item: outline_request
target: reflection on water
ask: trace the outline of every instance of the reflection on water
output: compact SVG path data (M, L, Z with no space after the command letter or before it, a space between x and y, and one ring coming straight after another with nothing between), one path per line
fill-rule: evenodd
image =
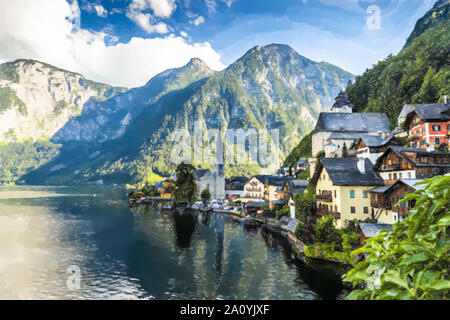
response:
M292 259L292 252L283 238L260 230L246 231L223 215L209 214L173 214L162 212L150 207L142 207L131 211L126 204L125 192L121 190L74 188L0 188L0 298L39 299L263 299L334 299L341 291L340 281L333 269L322 265L313 268ZM81 289L71 291L67 286L67 268L72 265L79 266L81 271Z

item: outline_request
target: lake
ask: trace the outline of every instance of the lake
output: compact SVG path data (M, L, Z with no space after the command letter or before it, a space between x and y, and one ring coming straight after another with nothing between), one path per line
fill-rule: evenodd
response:
M238 223L221 214L193 214L177 215L161 212L152 207L128 208L126 191L122 189L62 187L0 187L0 299L339 299L346 296L335 265L316 262L306 264L295 259L286 240L280 236L260 229L246 230Z

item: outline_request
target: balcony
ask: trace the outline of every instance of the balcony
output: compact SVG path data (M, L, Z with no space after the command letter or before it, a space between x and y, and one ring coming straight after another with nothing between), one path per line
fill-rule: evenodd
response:
M413 141L422 139L423 136L422 135L418 133L413 133L415 134L411 134L408 138L409 141Z
M389 165L382 165L382 171L397 171L401 169L400 164L393 164Z
M340 219L341 214L338 212L334 212L323 210L317 209L316 212L316 214L322 217L330 215L334 216L335 219Z
M332 202L332 192L330 191L323 191L320 195L316 195L316 200L321 201L328 202Z

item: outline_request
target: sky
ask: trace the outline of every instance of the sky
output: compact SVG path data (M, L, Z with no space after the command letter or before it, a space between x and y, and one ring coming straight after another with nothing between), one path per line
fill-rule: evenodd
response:
M435 0L0 0L0 63L21 58L38 60L82 74L89 79L117 86L136 87L144 84L155 75L170 68L181 67L194 57L202 59L214 70L222 70L254 46L275 43L288 44L300 54L312 60L329 62L357 75L362 73L380 60L400 51L418 19L424 15L434 4Z

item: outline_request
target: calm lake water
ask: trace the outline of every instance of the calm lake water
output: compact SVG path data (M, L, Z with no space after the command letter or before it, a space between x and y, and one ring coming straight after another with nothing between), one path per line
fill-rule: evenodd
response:
M0 299L331 299L342 298L344 294L335 266L321 264L307 265L292 258L292 253L284 238L260 230L246 231L240 224L232 221L227 216L215 214L211 215L193 214L178 216L160 212L154 208L128 209L126 191L118 189L34 187L1 187L0 192ZM72 275L70 270L81 271Z

